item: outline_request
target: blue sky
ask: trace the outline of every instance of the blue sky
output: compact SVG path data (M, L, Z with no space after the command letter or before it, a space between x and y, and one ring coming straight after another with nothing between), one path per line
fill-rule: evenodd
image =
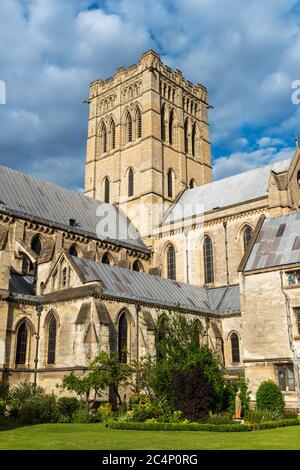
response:
M88 108L81 102L88 97L89 82L112 75L117 67L134 64L145 50L152 48L161 54L163 60L172 67L181 69L186 77L192 81L202 83L208 88L210 102L215 108L210 111L212 150L216 179L292 156L294 152L295 133L300 133L300 105L291 104L292 82L300 79L300 2L292 0L108 0L1 0L0 25L0 79L7 83L7 105L0 105L0 164L19 169L75 189L82 188L83 182Z

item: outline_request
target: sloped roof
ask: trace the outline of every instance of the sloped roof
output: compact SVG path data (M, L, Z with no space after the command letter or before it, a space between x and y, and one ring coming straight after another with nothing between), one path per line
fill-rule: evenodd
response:
M260 269L268 268L296 263L300 262L300 211L286 215L269 219L265 219L254 243L245 266L244 272Z
M218 288L213 295L208 292L208 290L200 286L183 283L153 275L114 266L104 264L82 258L70 257L72 262L84 283L95 281L100 281L103 289L102 294L104 297L121 299L129 301L133 300L141 303L147 305L188 311L196 313L202 313L210 315L233 314L239 313L239 302L236 297L239 297L239 290L238 286L233 286L233 291L229 288L222 288L220 295L223 299L222 303L216 301ZM231 306L230 299L234 300Z
M210 301L212 309L217 311L221 313L230 311L235 312L240 312L240 292L239 285L231 285L227 286L221 287L216 288L208 289L208 294Z
M32 276L24 276L17 273L12 270L11 269L9 284L9 291L18 294L33 296L34 294L34 277Z
M199 205L203 205L203 212L207 212L215 209L219 209L264 197L267 195L269 179L271 170L278 173L287 171L291 160L287 159L273 164L238 174L187 190L183 193L179 199L166 214L164 224L168 223L173 220L177 220L180 213L184 215L188 212L189 217L199 212Z
M114 206L85 196L75 191L70 190L47 181L14 170L0 165L0 212L11 212L18 216L32 218L37 222L43 223L101 240L107 240L144 251L147 249L136 230L122 211ZM76 227L70 225L70 219L76 219Z

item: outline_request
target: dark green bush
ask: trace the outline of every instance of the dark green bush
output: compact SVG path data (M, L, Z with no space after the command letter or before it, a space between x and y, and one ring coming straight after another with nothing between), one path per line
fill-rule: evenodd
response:
M29 424L46 423L56 422L57 418L57 413L56 400L54 395L49 395L38 393L33 396L25 400L23 404L21 404L18 413L18 419L21 423L25 424Z
M256 393L256 406L257 410L266 410L284 414L285 407L285 403L283 395L280 390L278 386L275 382L269 380L261 383Z
M81 405L77 398L73 397L62 397L58 399L57 404L57 409L59 417L60 417L64 417L61 419L63 420L67 418L71 421L73 414L79 409ZM61 422L60 418L59 419L60 423ZM62 421L65 422L67 421Z
M81 424L88 423L95 423L97 420L97 418L90 413L86 408L80 408L73 414L72 421L74 423L83 423Z
M216 414L210 416L207 421L208 424L223 425L228 425L232 424L236 425L237 423L237 422L233 420L231 415L220 414Z
M251 424L252 430L258 430L271 429L280 427L295 426L300 424L299 420L297 419L283 419L282 420L272 421L268 421L259 423Z

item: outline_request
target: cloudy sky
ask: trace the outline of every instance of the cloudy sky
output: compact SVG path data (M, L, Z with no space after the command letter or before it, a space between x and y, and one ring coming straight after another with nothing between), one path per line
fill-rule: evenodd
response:
M210 102L216 109L210 111L212 150L216 178L222 177L285 158L293 156L295 134L300 132L300 105L292 104L292 82L300 79L300 1L287 0L62 0L0 0L0 80L5 81L7 88L7 105L0 105L0 163L76 189L83 188L83 179L87 126L87 106L82 103L87 97L89 84L93 79L109 77L121 65L127 66L135 63L144 51L151 48L157 51L168 65L182 70L187 79L204 84L208 87Z

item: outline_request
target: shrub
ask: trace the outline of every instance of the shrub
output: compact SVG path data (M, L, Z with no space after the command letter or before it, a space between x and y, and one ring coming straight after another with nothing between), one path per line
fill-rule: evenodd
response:
M81 424L88 423L93 423L97 421L96 417L91 414L86 408L83 407L79 409L73 414L72 421L74 423L83 423Z
M202 431L225 432L244 432L251 431L251 426L244 424L220 425L197 423L189 423L185 422L177 423L163 423L155 422L152 420L144 423L130 422L122 422L110 421L107 426L112 429L128 430L159 431Z
M18 417L21 423L26 424L49 423L57 421L57 413L56 400L54 395L47 395L38 393L31 397L25 400L21 405L18 412Z
M112 408L110 403L102 403L97 410L97 415L99 419L100 422L106 422L110 419L111 419L113 414L112 412Z
M269 380L261 383L256 393L256 406L257 410L265 410L272 411L283 414L285 407L285 403L284 398L278 386L275 382Z
M201 366L198 365L186 371L180 371L176 370L173 372L172 389L173 398L176 409L182 412L182 416L190 421L204 421L208 418L209 412L213 402L213 392L212 387L207 378L204 374Z
M6 401L7 400L0 398L0 417L3 417L5 413L6 407Z
M249 423L252 424L265 422L270 421L276 421L281 419L285 416L283 414L276 411L263 410L251 409L253 410L249 410L245 416L245 420Z
M236 421L234 421L230 415L222 414L214 414L210 415L207 421L207 423L211 424L220 425L226 425L237 424Z
M77 398L73 397L60 397L57 402L57 406L58 418L59 422L66 422L71 421L73 414L81 407L80 403ZM65 420L68 419L68 421Z

